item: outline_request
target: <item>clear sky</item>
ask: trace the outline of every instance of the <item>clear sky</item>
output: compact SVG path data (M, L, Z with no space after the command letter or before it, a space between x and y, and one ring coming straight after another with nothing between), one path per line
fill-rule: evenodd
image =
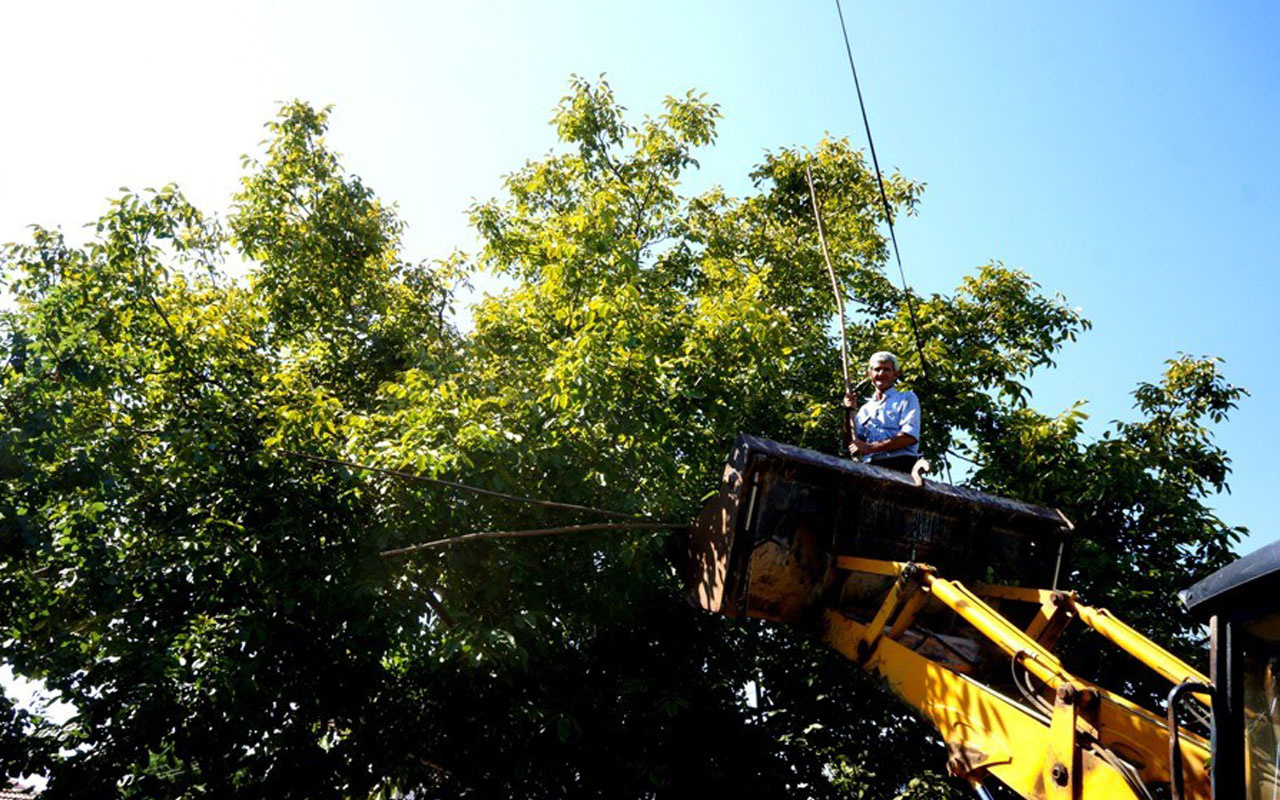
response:
M1280 538L1270 507L1280 435L1277 357L1280 232L1280 4L1273 2L845 2L845 13L882 164L929 183L917 218L903 221L898 232L908 279L921 291L948 291L973 267L996 258L1026 271L1083 310L1095 327L1037 382L1034 404L1050 413L1086 398L1095 434L1111 419L1130 418L1132 387L1158 378L1164 360L1181 352L1222 356L1228 377L1253 392L1216 436L1234 458L1233 495L1214 501L1224 519L1253 529L1242 553ZM22 238L26 224L60 225L75 239L121 185L139 188L175 181L202 209L224 213L241 172L240 155L255 152L278 102L296 97L335 106L330 141L382 198L396 202L409 226L406 257L432 258L472 246L464 209L499 190L501 176L555 144L547 119L570 74L607 75L620 100L638 114L656 110L662 96L697 87L724 108L719 144L705 153L692 189L718 182L734 193L750 190L746 175L766 148L811 144L828 131L865 144L833 1L466 2L44 2L0 6L0 242Z

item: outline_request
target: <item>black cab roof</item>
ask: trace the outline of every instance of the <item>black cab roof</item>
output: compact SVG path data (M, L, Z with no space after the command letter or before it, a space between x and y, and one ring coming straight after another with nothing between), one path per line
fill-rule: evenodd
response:
M1280 610L1280 540L1241 558L1200 581L1179 595L1185 607L1194 615L1205 620L1216 614L1231 622L1251 620Z

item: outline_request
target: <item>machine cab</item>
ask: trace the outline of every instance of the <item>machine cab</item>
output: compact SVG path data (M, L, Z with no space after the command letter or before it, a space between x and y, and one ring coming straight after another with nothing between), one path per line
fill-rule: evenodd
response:
M1262 800L1280 796L1280 781L1276 778L1280 763L1280 542L1276 542L1238 560L1181 593L1181 599L1190 612L1209 624L1211 637L1211 678L1216 693L1214 705L1213 780L1215 798L1244 798Z

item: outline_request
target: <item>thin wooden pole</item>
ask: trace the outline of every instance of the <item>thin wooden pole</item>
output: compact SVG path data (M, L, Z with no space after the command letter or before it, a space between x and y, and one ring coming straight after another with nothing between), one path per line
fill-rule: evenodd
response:
M831 282L840 319L841 348L843 376L846 395L852 395L849 363L844 304L838 281L828 251L819 206L810 165L806 160L806 174L814 216L819 237L821 249Z
M280 448L267 448L268 450L293 458L373 472L411 481L416 481L465 491L515 502L556 509L589 512L594 514L618 518L636 519L639 515L580 505L519 496L473 486L453 481L445 480L399 470L377 467L356 462L313 455Z
M492 531L471 533L458 536L434 540L406 547L384 551L380 555L385 558L407 554L426 549L443 546L463 541L496 538L518 538L557 535L581 532L608 530L673 530L684 529L687 525L655 522L633 522L631 523L594 523L551 528L510 531Z

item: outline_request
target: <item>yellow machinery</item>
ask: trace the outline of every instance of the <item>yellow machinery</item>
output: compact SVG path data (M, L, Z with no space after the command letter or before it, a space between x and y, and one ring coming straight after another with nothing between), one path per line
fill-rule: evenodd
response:
M1237 673L1259 662L1253 703L1236 699L1233 706L1209 679L1103 610L1085 606L1074 593L1056 589L1071 526L1059 512L926 480L746 436L735 442L718 495L709 502L691 529L688 564L690 595L708 611L811 625L838 651L871 673L936 728L947 746L949 768L983 796L995 780L1024 797L1071 800L1278 797L1275 742L1280 720L1272 684L1279 624L1271 623L1272 639L1254 637L1254 662L1236 656ZM1087 626L1168 680L1172 689L1168 712L1155 712L1071 673L1054 653L1058 637L1073 619ZM1236 732L1247 724L1252 737L1230 763L1231 775L1218 775L1239 736L1209 736L1229 723ZM1280 609L1280 549L1275 572L1250 596L1269 595ZM1222 623L1223 592L1205 602L1216 632ZM1226 648L1215 659L1215 679L1227 661ZM1229 707L1246 706L1237 719L1227 716ZM1247 772L1248 787L1229 781ZM1215 646L1230 647L1224 634ZM1262 727L1270 739L1251 733Z

